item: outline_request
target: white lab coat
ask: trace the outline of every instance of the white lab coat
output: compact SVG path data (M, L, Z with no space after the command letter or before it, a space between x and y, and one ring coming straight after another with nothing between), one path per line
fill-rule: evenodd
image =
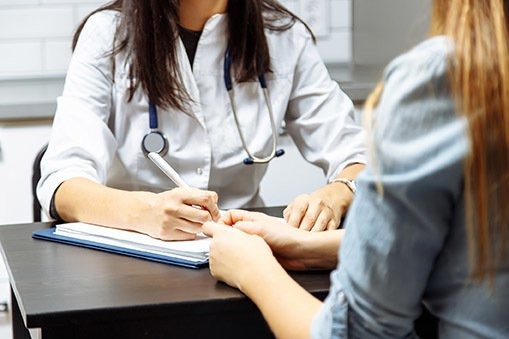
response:
M41 164L42 176L38 186L38 195L43 207L47 213L54 190L64 181L73 177L83 177L113 187L129 190L145 190L157 192L173 188L174 184L141 152L141 140L149 130L148 103L146 95L139 89L132 100L128 102L128 72L125 54L116 55L116 68L112 68L111 48L118 12L106 11L95 14L89 19L82 32L68 69L63 95L59 97L48 150ZM185 86L194 101L189 112L158 109L159 128L169 140L169 151L165 158L190 186L217 191L221 208L245 207L263 204L258 194L260 182L268 165L244 165L245 152L242 147L223 80L223 63L227 40L227 15L214 15L206 24L199 42L192 70L182 42L177 47ZM279 127L285 121L287 130L306 159L322 168L329 179L350 163L365 162L364 136L360 127L354 122L354 109L351 101L331 79L308 33L302 24L298 23L286 32L266 32L270 51L273 72L266 75L276 123ZM268 155L272 149L272 135L267 108L258 82L234 83L235 101L241 126L250 150L259 156ZM295 178L296 184L304 178ZM285 161L284 156L275 161Z

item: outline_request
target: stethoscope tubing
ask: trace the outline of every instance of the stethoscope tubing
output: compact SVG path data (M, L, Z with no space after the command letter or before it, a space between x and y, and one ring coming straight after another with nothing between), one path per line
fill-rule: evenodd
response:
M249 156L242 161L247 165L256 164L262 164L270 162L271 160L284 154L284 149L277 149L278 133L274 117L270 95L265 77L263 74L258 75L259 83L263 93L264 99L268 112L270 120L272 136L272 150L268 156L264 157L258 157L251 153L245 140L238 117L234 98L233 83L231 76L232 59L229 47L225 52L224 69L224 81L237 130L244 150ZM168 149L168 141L165 135L158 130L158 115L156 105L149 103L149 120L150 132L145 135L142 140L142 149L145 155L151 152L155 152L164 157ZM152 150L149 141L153 137L157 138L159 142L162 146Z
M249 165L256 163L261 164L270 162L274 157L278 157L284 154L284 149L277 149L277 143L278 135L271 102L266 80L264 75L260 74L258 78L263 93L266 106L267 107L271 125L272 139L272 151L268 156L260 158L251 153L248 147L244 137L238 117L234 98L233 83L231 76L232 57L231 56L230 48L227 48L225 55L224 66L224 82L227 90L231 108L239 135L243 148L249 157L244 160L244 164Z

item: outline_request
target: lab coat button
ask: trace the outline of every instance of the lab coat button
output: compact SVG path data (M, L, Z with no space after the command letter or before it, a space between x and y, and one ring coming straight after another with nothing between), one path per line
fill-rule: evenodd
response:
M202 175L203 173L203 169L202 168L198 168L197 167L196 172L198 175Z

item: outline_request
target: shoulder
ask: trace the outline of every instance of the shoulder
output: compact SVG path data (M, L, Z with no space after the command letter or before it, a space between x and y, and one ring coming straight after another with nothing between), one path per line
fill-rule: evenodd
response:
M410 85L414 87L433 82L438 82L446 80L449 58L453 50L453 44L447 37L441 36L437 36L429 39L421 43L409 51L394 59L386 68L384 72L384 82L388 85L399 85L403 87Z
M116 27L117 22L120 17L121 13L117 11L113 10L102 10L91 15L87 20L86 25L89 26L99 27L101 28Z
M284 30L276 30L268 28L265 29L267 40L269 46L273 71L279 73L291 73L300 65L303 67L313 67L317 62L321 62L321 58L309 32L305 26L301 22L297 20L288 28ZM280 25L288 24L289 20L281 21L274 23ZM302 56L305 56L306 61L302 62Z
M119 11L105 10L93 14L87 19L79 36L78 45L92 40L97 44L108 44L110 49L112 45L114 36L116 32L121 13L117 12Z
M279 43L283 43L287 42L295 46L300 46L304 45L308 42L312 42L312 35L301 21L297 20L287 29L285 30L276 30L268 28L265 29L266 35L270 40L274 40ZM289 23L291 19L280 19L273 24L282 26Z
M384 71L384 88L377 111L377 120L386 121L388 125L381 125L389 130L394 124L400 122L425 128L426 124L435 120L439 116L450 118L454 117L454 109L450 93L448 78L448 70L449 60L452 50L452 45L446 37L435 37L425 41L406 53L393 60Z
M378 151L382 152L385 158L384 165L407 166L415 166L411 163L423 163L425 158L435 158L440 154L448 154L448 161L455 161L461 159L466 151L465 120L458 115L450 90L448 78L448 71L450 56L453 49L452 43L446 37L436 37L425 41L406 53L395 59L386 69L384 75L384 89L379 104L374 113L376 127L375 136ZM401 158L402 153L407 156Z

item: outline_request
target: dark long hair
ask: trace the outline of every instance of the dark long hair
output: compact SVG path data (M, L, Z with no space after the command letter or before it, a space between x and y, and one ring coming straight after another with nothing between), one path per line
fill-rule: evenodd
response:
M178 29L179 17L179 0L115 0L101 7L89 14L78 27L73 39L72 50L76 47L79 36L88 18L95 13L106 10L113 10L121 12L111 52L112 56L120 52L127 52L130 64L129 78L131 82L130 101L139 85L146 92L150 101L156 105L165 108L171 107L185 111L190 98L184 86L178 61L176 45L179 37ZM232 0L228 2L229 32L229 44L233 61L233 68L236 81L241 82L256 78L259 74L269 72L271 68L269 50L264 30L283 31L290 29L300 19L275 0ZM314 41L314 35L304 22Z

